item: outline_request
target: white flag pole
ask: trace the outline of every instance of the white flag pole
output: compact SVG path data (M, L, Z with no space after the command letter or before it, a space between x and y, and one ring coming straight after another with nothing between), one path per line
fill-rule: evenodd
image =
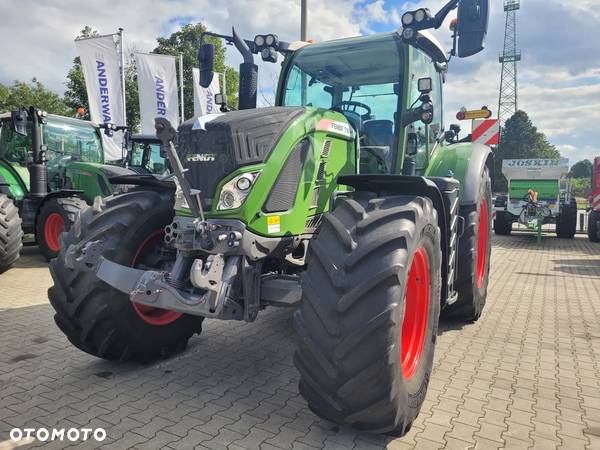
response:
M180 123L183 123L185 120L184 97L184 89L183 66L183 54L179 54L179 61L180 83L180 112L181 114Z
M125 81L125 58L124 51L123 34L124 28L119 28L120 46L121 64L121 80L122 92L123 114L123 126L127 126L126 107Z

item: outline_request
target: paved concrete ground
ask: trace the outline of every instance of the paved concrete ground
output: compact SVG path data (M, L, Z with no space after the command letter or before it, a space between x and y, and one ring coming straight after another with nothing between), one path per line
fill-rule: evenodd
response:
M121 365L97 360L73 348L55 326L45 293L51 279L36 247L27 247L18 267L0 276L0 443L0 447L9 448L9 432L13 427L106 428L105 448L155 448L264 449L314 449L495 448L600 449L600 247L580 237L571 242L549 237L538 247L531 235L518 234L494 240L493 270L488 301L483 317L475 324L442 323L432 380L422 412L408 435L400 439L360 434L318 419L307 408L297 390L297 375L291 359L295 344L290 311L273 309L262 314L254 325L206 321L205 332L191 341L189 350L178 357L151 366ZM78 443L82 449L99 445L89 441ZM64 447L68 442L55 442L47 447ZM37 441L24 448L42 445Z

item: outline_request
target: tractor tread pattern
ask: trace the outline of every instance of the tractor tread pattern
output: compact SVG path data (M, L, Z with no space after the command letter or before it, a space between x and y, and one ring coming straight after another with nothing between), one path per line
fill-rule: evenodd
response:
M156 327L143 323L135 314L127 296L96 278L94 273L65 267L65 253L71 245L83 246L88 242L101 240L105 246L103 257L121 264L128 264L123 255L122 246L135 238L136 224L145 223L159 212L170 217L172 202L163 198L159 191L132 191L105 199L106 205L101 211L89 206L82 212L80 218L68 232L61 235L61 248L59 256L50 262L50 269L54 284L48 291L50 302L55 310L55 322L73 345L85 352L104 359L121 361L130 360L145 362L167 357L184 349L189 339L196 333L200 333L203 318L184 315L168 326Z
M486 275L485 283L480 289L477 285L477 258L479 215L478 208L483 196L487 196L488 214L488 221L490 221L492 204L491 197L491 182L487 168L483 173L481 181L479 196L475 205L465 205L460 208L459 215L464 218L464 230L458 241L458 267L456 279L454 285L458 295L456 302L446 307L443 311L443 317L469 322L479 320L486 302L489 271ZM488 230L489 248L487 257L488 265L491 255L491 230Z
M577 204L575 199L571 199L570 203L566 205L563 205L561 212L557 218L556 223L556 231L557 237L567 239L571 239L575 236L577 229Z
M403 433L414 419L410 414L399 412L399 393L386 370L393 362L388 354L391 343L387 341L390 327L395 326L393 313L401 304L396 301L385 300L387 290L397 287L403 282L398 274L408 265L413 241L418 239L417 230L423 230L424 223L437 224L437 213L428 199L418 197L396 196L378 198L372 193L356 192L352 197L338 199L334 210L324 222L317 238L311 242L306 273L302 278L303 304L295 314L294 323L301 341L295 356L295 363L300 373L300 392L316 414L329 420L372 432ZM396 263L389 264L391 254Z
M14 204L13 200L6 195L0 193L0 273L9 269L18 259L23 246L22 242L23 236L22 223L17 206Z

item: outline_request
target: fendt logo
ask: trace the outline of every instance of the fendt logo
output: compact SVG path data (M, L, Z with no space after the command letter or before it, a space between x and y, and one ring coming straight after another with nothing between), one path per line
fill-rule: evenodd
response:
M215 162L217 158L217 154L212 154L207 153L203 154L198 154L188 155L187 157L187 161L190 162Z

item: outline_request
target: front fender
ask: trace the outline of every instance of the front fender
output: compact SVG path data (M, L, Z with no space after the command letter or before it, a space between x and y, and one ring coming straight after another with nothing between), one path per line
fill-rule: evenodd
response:
M492 173L493 153L489 147L481 144L467 143L460 143L449 145L439 145L437 150L433 155L425 176L442 177L450 176L460 181L460 187L459 196L461 206L466 205L472 205L476 203L479 185L484 168L488 167L491 175Z

